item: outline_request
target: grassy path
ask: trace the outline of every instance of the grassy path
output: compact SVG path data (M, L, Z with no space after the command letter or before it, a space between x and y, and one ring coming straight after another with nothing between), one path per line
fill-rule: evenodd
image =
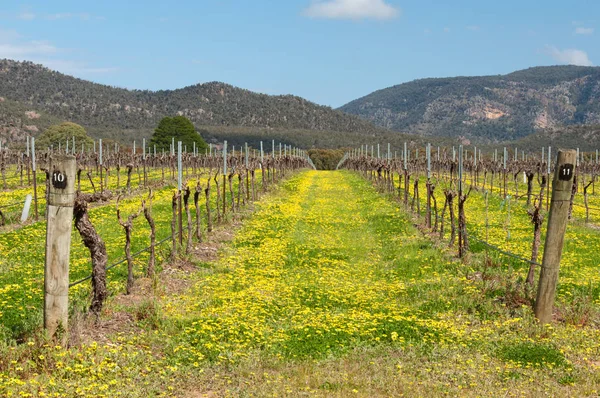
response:
M191 288L176 295L159 294L151 306L146 303L134 310L141 330L113 335L109 344L90 344L69 350L51 349L31 354L43 360L15 375L0 368L0 392L43 392L74 396L117 396L163 396L365 396L597 396L600 382L600 334L597 329L571 326L540 327L535 324L529 307L509 305L508 298L498 296L498 280L470 277L478 270L476 264L461 264L416 231L407 215L393 202L376 192L368 182L349 172L308 172L300 173L283 184L278 194L266 197L216 263L201 263L191 277ZM60 372L67 366L77 372Z
M201 368L207 359L212 365L198 390L233 396L352 396L505 395L594 395L600 378L596 360L599 350L597 330L577 330L573 327L541 328L535 324L529 307L514 305L498 295L496 281L479 281L464 277L477 271L450 258L417 231L404 212L355 174L344 172L308 172L286 184L285 193L267 202L239 233L230 252L211 276L202 279L191 293L170 301L165 311L174 315L186 332L179 334L175 348L178 363L187 362Z
M436 324L407 303L405 290L410 289L412 277L432 270L427 264L439 264L443 262L439 254L408 225L404 215L355 176L332 173L312 172L290 182L285 187L287 194L266 203L255 217L247 223L234 242L232 253L223 260L215 273L198 283L193 293L172 300L165 312L178 315L185 326L183 340L176 350L184 358L195 363L207 358L213 361L233 363L253 355L253 351L264 352L290 359L323 358L361 346L370 346L385 341L422 340L440 333Z

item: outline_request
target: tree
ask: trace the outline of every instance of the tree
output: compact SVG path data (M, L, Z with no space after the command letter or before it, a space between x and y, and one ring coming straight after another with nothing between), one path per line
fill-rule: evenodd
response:
M176 116L172 117L165 117L161 120L152 137L150 144L151 146L156 145L157 150L169 150L173 137L176 143L181 140L183 147L187 146L188 151L192 150L194 141L196 143L196 147L199 151L203 152L208 146L201 136L196 130L194 126L190 120L183 116Z
M76 148L81 148L82 143L86 148L90 148L93 144L93 141L87 134L84 128L76 123L69 122L65 122L58 125L54 125L47 128L45 132L36 139L36 147L41 150L51 147L56 149L60 146L64 149L68 142L69 148L71 148L74 136Z
M317 170L334 170L339 162L342 158L345 151L342 149L310 149L308 152L309 156L312 160Z

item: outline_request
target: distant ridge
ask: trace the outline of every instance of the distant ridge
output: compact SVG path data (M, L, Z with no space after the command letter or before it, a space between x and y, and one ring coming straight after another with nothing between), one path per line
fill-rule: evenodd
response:
M562 66L528 68L505 75L473 77L436 78L417 80L380 90L346 104L339 109L389 129L414 133L425 136L464 137L476 142L495 142L516 140L529 135L540 129L554 129L563 126L600 124L600 67Z
M59 120L70 120L100 134L118 139L124 131L133 136L150 134L163 116L180 114L188 117L196 126L237 127L267 131L271 129L320 131L327 132L344 132L369 135L385 133L384 129L378 127L353 115L315 104L302 98L290 95L274 96L256 93L219 82L200 84L174 90L149 91L143 90L130 90L98 84L69 76L30 62L20 62L0 59L0 134L3 127L7 137L7 130L25 132L28 125L31 131L42 130L50 123ZM39 118L33 119L24 114L25 110L35 111Z

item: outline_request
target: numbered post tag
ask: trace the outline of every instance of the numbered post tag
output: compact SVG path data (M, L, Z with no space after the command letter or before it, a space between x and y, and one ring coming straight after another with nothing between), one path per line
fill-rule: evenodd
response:
M52 184L54 188L61 189L65 189L67 185L67 179L66 175L62 172L58 171L54 171L52 175Z
M559 180L566 181L570 181L573 177L574 164L565 164L560 167L559 172Z

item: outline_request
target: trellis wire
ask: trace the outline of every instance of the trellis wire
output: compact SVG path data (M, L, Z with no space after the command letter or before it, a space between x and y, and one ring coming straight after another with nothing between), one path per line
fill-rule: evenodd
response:
M476 236L472 234L467 230L466 231L467 236L475 241L484 245L490 249L492 249L504 255L524 262L530 264L537 266L541 268L544 267L540 263L527 259L515 253L510 252L481 239ZM412 198L415 196L409 193L409 197ZM440 216L435 217L439 220Z
M5 208L13 207L21 205L21 202L16 202L12 203L3 205L0 205L0 209Z
M75 282L69 284L69 288L73 287L91 279L93 275L89 275ZM106 267L106 271L107 271L127 261L127 258L124 258ZM132 258L136 258L144 252L149 251L151 247L149 246L133 254L132 253ZM171 235L156 243L155 246L156 247L171 239L173 235ZM177 233L174 235L178 235L178 231Z

